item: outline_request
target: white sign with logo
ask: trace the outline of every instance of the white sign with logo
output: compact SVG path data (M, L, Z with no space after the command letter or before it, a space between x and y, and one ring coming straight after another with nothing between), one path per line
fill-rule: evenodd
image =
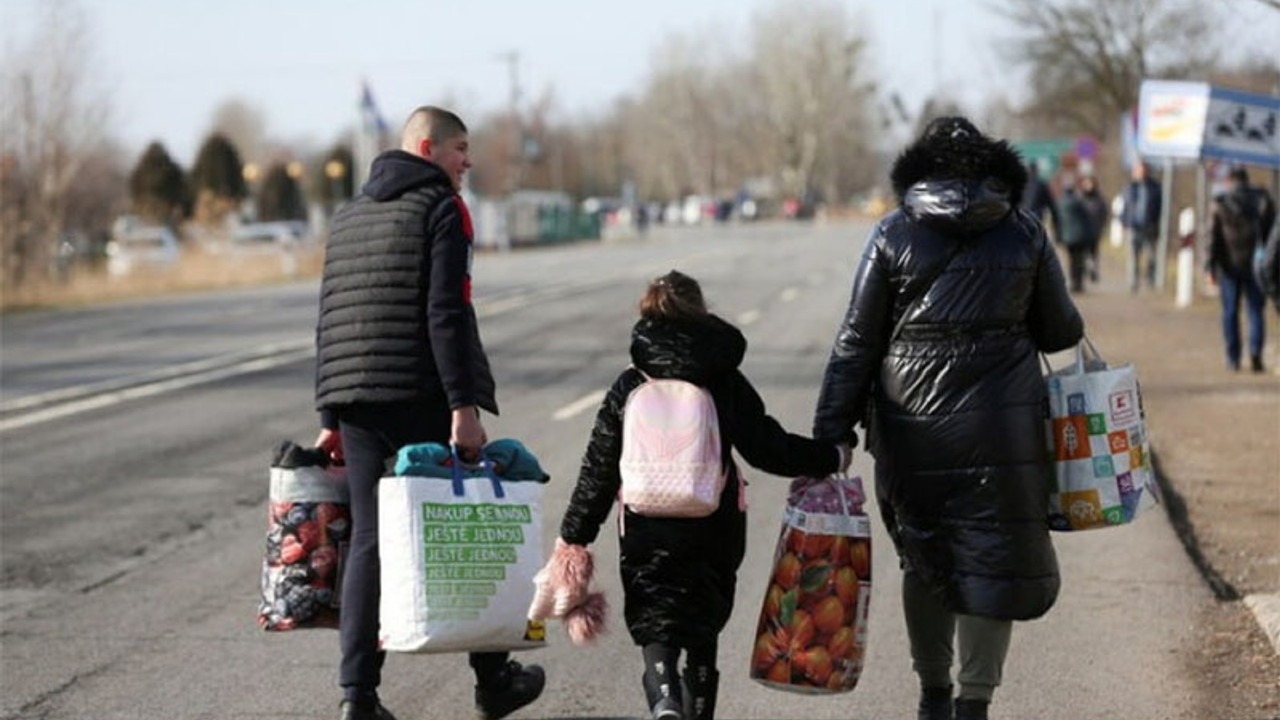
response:
M1208 157L1234 162L1276 167L1280 167L1280 136L1277 125L1280 120L1280 97L1255 94L1211 86L1205 83L1147 80L1141 85L1137 138L1139 151L1143 156L1196 159Z

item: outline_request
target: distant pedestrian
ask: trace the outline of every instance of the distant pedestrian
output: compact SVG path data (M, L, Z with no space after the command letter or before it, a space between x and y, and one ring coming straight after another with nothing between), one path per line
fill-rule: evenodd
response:
M718 638L733 612L737 573L746 549L745 485L731 452L735 450L747 462L773 475L821 477L847 467L851 449L836 441L817 441L789 433L767 413L764 403L740 369L747 343L739 330L707 310L699 284L689 276L673 270L651 282L640 302L640 316L631 333L630 366L617 377L600 407L549 567L562 556L583 555L621 496L624 423L634 421L629 415L651 405L632 406L628 398L650 379L681 380L706 390L715 406L721 453L718 465L726 478L716 509L704 517L668 517L623 506L618 508L625 623L633 642L640 647L643 660L642 685L651 717L666 720L713 720L720 680L717 665ZM677 668L683 654L683 673Z
M380 580L377 487L386 463L405 444L430 442L456 444L465 455L474 456L487 441L479 410L497 413L495 385L481 341L471 293L472 227L468 210L459 194L463 175L470 166L468 132L460 117L446 110L428 105L412 112L403 128L400 148L377 155L361 193L334 214L326 247L317 333L316 403L323 428L315 444L346 463L353 528L342 584L340 639L341 720L395 720L379 701L378 689L386 653L378 646ZM480 720L496 720L537 699L546 681L540 666L522 666L505 652L474 652L468 657L475 676L475 711Z
M1099 251L1103 234L1107 231L1111 216L1109 203L1103 196L1098 186L1097 179L1092 175L1085 174L1081 177L1078 184L1080 198L1083 203L1090 220L1092 232L1089 244L1089 276L1091 281L1097 283L1100 279L1100 270Z
M937 118L897 159L890 174L900 207L877 222L855 273L851 301L837 332L815 413L814 437L854 444L854 424L862 423L875 464L876 490L881 514L904 570L902 596L913 667L921 682L919 720L954 720L979 720L984 720L1001 677L1014 622L1043 616L1056 600L1061 579L1045 513L1053 480L1045 455L1047 443L1043 412L1047 400L1039 355L1073 347L1083 336L1083 321L1068 293L1056 253L1041 224L1015 206L1029 178L1017 155L1007 143L984 136L964 117ZM952 670L958 641L959 691L953 705Z
M1247 171L1238 167L1230 173L1231 188L1214 198L1209 249L1205 266L1211 281L1219 287L1222 307L1222 329L1228 368L1234 371L1241 369L1242 343L1239 324L1239 306L1243 298L1248 313L1249 335L1248 345L1252 372L1264 372L1262 353L1265 341L1265 299L1260 281L1267 230L1273 225L1276 215L1274 201L1263 188L1250 186Z
M1096 242L1095 230L1088 209L1076 188L1069 184L1064 189L1059 209L1060 223L1059 243L1066 249L1069 258L1068 273L1072 293L1083 292L1084 284L1091 248Z
M1049 216L1051 229L1055 239L1059 238L1060 228L1060 219L1059 210L1048 185L1039 175L1038 163L1030 162L1026 164L1027 176L1027 181L1020 195L1020 205L1029 211L1037 221L1044 223L1046 212Z
M1128 232L1130 244L1129 283L1131 292L1137 292L1144 278L1149 289L1155 289L1158 245L1162 207L1162 191L1159 184L1151 178L1149 166L1144 161L1138 160L1133 167L1131 181L1124 190L1121 223Z

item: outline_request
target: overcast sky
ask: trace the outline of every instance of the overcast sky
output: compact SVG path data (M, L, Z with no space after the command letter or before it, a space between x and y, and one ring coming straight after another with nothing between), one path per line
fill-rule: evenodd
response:
M716 34L728 44L746 38L752 13L781 1L799 7L805 0L653 0L618 2L591 0L376 0L223 0L195 3L168 0L75 0L91 30L91 71L108 92L113 115L110 128L131 149L139 151L150 140L162 140L179 163L190 164L218 104L236 97L263 112L270 137L327 146L353 124L360 80L366 78L386 118L395 128L412 107L449 97L465 118L506 106L512 88L505 53L517 52L519 84L527 101L552 88L563 117L602 113L617 97L638 91L661 40L674 34ZM983 0L841 0L872 42L870 56L882 88L897 90L912 109L940 87L975 110L993 92L1022 84L1004 69L997 48L1011 31ZM1220 7L1237 6L1238 13L1227 22L1245 46L1280 37L1280 15L1255 0L1215 0ZM0 51L8 53L25 43L46 0L0 0Z

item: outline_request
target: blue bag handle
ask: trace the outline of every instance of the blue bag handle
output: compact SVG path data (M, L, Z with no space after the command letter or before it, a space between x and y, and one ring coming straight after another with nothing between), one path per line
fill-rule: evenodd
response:
M455 443L450 443L453 494L457 497L462 497L465 493L463 482L464 478L462 471L463 467L479 470L491 481L495 498L501 499L506 497L500 478L495 474L493 462L483 458L477 463L466 463L460 457Z

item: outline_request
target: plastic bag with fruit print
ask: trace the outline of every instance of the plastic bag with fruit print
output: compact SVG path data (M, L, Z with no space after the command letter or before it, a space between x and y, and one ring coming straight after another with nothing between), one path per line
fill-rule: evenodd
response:
M766 686L785 691L809 694L846 693L855 687L862 671L871 585L871 536L869 519L862 509L865 497L860 477L831 476L824 478L800 478L793 480L774 557L773 568L759 617L749 676Z
M257 618L258 624L265 630L281 631L307 627L337 627L339 609L341 570L349 538L351 524L348 493L344 467L331 465L326 452L316 448L305 448L286 440L276 448L271 464L266 545L261 581L261 597Z

